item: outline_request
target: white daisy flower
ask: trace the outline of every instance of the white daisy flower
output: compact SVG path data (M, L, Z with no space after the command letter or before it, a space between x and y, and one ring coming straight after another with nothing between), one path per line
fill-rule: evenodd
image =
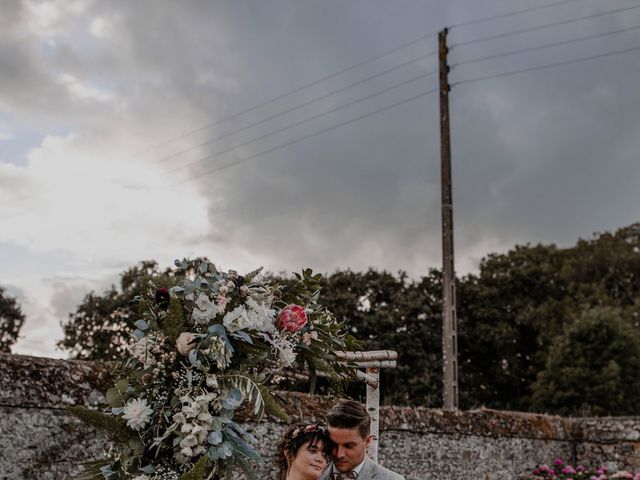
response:
M146 399L132 399L124 406L122 417L127 420L127 425L135 430L139 430L147 424L153 411L147 403Z

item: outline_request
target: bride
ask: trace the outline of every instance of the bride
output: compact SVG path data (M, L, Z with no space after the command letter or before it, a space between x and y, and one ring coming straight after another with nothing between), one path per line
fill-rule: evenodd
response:
M330 451L330 442L326 428L314 423L311 424L294 424L286 431L277 447L276 454L276 459L279 470L279 480L314 480L318 479L327 465Z

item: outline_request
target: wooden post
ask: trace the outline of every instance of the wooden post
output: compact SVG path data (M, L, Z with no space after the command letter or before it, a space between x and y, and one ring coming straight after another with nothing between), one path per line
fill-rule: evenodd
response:
M359 381L366 383L366 409L371 418L370 431L372 440L366 453L371 460L378 464L378 458L380 414L380 368L396 368L397 352L386 350L378 351L352 352L336 352L336 356L340 362L356 368L362 368L366 369L366 373L360 370L356 370L356 376ZM309 378L308 372L285 372L281 375L293 378L305 380ZM321 377L328 375L319 370L316 374Z
M378 454L379 432L380 410L379 412L380 400L379 368L375 367L370 367L366 369L367 375L374 377L378 380L378 386L374 388L368 384L366 388L366 408L371 418L370 432L372 440L367 450L367 454L374 463L378 463Z
M443 358L443 407L448 410L458 410L458 376L456 308L454 258L451 159L449 119L449 91L447 53L448 55L447 38L448 29L439 32L440 112L441 162L442 229L443 275Z

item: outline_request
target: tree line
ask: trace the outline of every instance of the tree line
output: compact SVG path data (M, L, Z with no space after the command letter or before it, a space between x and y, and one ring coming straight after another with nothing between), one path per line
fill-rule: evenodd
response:
M477 273L457 278L457 298L460 408L467 409L480 407L573 415L640 415L640 261L640 226L639 222L611 233L601 233L565 249L550 245L519 245L507 252L490 254L481 261ZM384 404L441 407L442 333L441 300L441 271L432 268L421 278L411 278L404 272L392 273L371 268L365 272L337 271L322 278L320 300L348 325L366 350L389 349L399 352L398 368L382 372L382 393ZM90 293L63 324L64 337L58 345L77 359L108 360L119 358L133 328L132 320L112 313L132 299L149 274L172 274L169 270L161 271L155 262L146 260L122 273L120 284L100 294ZM275 281L286 283L291 278L283 274L270 274ZM362 395L362 389L354 386L351 395Z

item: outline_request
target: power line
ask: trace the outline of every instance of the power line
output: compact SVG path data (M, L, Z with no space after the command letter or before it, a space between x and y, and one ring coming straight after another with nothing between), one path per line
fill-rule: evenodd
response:
M517 70L500 73L498 74L468 79L455 82L451 86L476 82L489 79L513 75L526 72L571 64L594 59L627 53L640 50L640 46L635 47L601 54L600 54L554 63Z
M161 143L155 145L136 154L139 155L150 152L173 142L187 137L196 133L253 111L316 85L320 83L367 64L403 49L433 37L437 36L437 32L431 32L404 43L352 65L346 67L340 70L320 78L312 82L302 85L287 92L257 104L244 110L235 113L187 132Z
M570 39L565 41L556 42L543 45L505 52L474 59L466 60L452 64L451 67L455 67L484 61L517 54L525 53L542 49L569 44L590 39L598 38L624 32L640 29L640 24L639 26L635 26L612 31Z
M480 23L501 18L503 18L520 14L548 8L564 4L576 2L582 0L563 0L557 2L533 7L511 12L500 14L456 24L452 25L450 29L462 27Z
M327 98L344 91L350 88L386 74L408 65L432 56L436 54L436 51L433 51L415 58L398 65L385 70L376 74L350 84L346 86L319 96L287 109L235 130L218 136L214 138L164 157L152 163L159 163L179 156L193 150L244 131L304 107L308 105Z
M576 18L551 23L533 27L526 28L510 32L483 37L473 40L461 42L453 45L449 47L450 49L473 44L523 33L535 31L553 27L556 26L569 24L589 19L608 15L640 8L640 4L629 7L626 7Z
M173 172L201 162L206 160L256 142L311 121L359 103L365 101L414 82L418 80L426 78L436 73L436 69L385 88L373 93L339 106L285 126L240 144L218 151L194 161L182 165L169 170L165 173Z
M438 32L431 32L417 37L409 41L405 42L355 64L351 65L306 84L302 85L280 95L276 96L213 122L201 126L143 150L136 153L135 155L141 155L150 152L174 142L192 135L201 131L251 112L323 82L330 79L396 52L430 38L436 37ZM567 3L573 2L579 0L563 0L557 2L492 16L455 24L454 27L461 27L528 12L552 7Z
M164 188L170 188L211 174L234 166L261 156L281 149L300 142L346 125L374 115L412 101L438 91L438 89L431 89L403 100L351 119L323 129L292 141L276 146L241 159L236 160L193 176L179 182L167 186Z

